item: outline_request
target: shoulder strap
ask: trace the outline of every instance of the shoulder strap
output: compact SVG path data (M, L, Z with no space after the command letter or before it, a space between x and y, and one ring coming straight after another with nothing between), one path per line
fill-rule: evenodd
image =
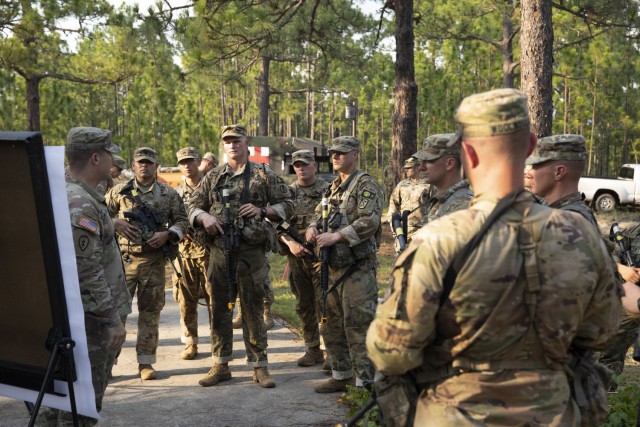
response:
M251 162L247 161L244 172L243 173L244 184L240 199L240 205L245 204L248 202L249 198L249 194L250 176L251 166L250 168Z
M341 203L339 209L341 213L346 213L347 204L351 193L353 192L358 182L363 175L369 175L365 172L359 170L354 173L348 186L344 193L343 192Z
M443 291L440 298L441 307L449 297L459 272L464 265L468 257L479 244L489 229L513 204L517 198L524 190L520 190L505 197L500 200L478 232L457 254L453 261L448 268L443 281Z

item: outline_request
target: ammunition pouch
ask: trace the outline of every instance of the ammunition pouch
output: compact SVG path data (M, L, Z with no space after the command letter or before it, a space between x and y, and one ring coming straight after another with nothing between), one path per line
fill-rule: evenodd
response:
M255 218L245 219L239 218L239 221L243 222L242 229L241 227L242 241L252 246L257 246L259 245L264 246L269 250L273 251L277 250L276 246L275 229L271 223L254 217Z
M356 260L352 251L348 244L344 242L340 242L331 247L329 253L329 265L333 268L341 268L350 265L354 264Z

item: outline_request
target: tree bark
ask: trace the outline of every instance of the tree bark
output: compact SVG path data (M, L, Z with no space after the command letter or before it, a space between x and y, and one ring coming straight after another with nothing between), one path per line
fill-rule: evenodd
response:
M40 131L41 122L40 121L40 106L39 85L41 78L39 77L25 77L27 107L27 123L29 131Z
M396 84L394 88L394 105L392 119L392 165L394 172L394 186L400 180L403 162L416 152L417 140L417 101L418 87L415 81L414 54L413 9L413 0L398 0L394 2L396 19L395 24L396 58L395 68Z
M258 129L258 136L268 136L269 130L269 100L270 94L269 79L270 57L266 56L262 56L261 59L260 73L258 79L258 91L257 98L259 110Z
M502 28L502 46L501 50L502 56L503 84L503 88L514 88L513 55L513 42L512 44L513 30L512 14L513 12L513 0L506 0L507 6L503 11Z
M520 39L521 61L521 89L527 95L531 125L531 131L539 137L549 136L552 128L552 76L553 48L552 7L551 0L521 0L521 30Z

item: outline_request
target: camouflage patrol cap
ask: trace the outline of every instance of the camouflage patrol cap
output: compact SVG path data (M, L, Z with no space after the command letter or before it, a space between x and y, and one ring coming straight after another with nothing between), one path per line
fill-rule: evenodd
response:
M126 165L126 161L122 157L115 155L113 155L113 165L120 169L121 170L125 169Z
M534 165L543 163L548 161L555 160L578 161L586 159L586 150L585 139L582 135L568 134L555 135L542 138L538 141L535 152L526 160L526 165Z
M153 163L157 163L157 152L151 148L147 147L141 147L136 149L134 153L134 161L147 160Z
M184 147L177 151L176 155L177 157L178 162L179 162L185 159L195 159L199 158L199 155L196 148L194 147Z
M479 137L509 134L520 130L529 128L529 119L526 95L515 89L502 88L469 96L463 99L455 113L454 118L459 127L456 138L452 138L450 145L464 137Z
M356 137L352 136L340 136L332 140L332 144L329 149L329 153L337 151L337 152L346 153L352 151L358 151L360 142Z
M306 164L310 164L315 162L315 158L313 152L309 150L303 149L304 150L299 150L293 153L292 154L292 163L294 164L298 161L302 162Z
M69 130L66 141L65 148L71 150L105 150L110 152L116 154L122 151L120 147L112 143L112 134L109 130L93 127L75 127Z
M229 125L223 126L222 130L221 139L223 140L228 137L247 137L247 132L245 126L238 124Z
M207 160L209 161L217 164L218 162L218 160L216 156L211 152L206 152L202 158L202 159Z
M451 155L456 156L460 154L460 143L458 142L450 145L450 141L454 136L453 132L446 134L435 134L428 137L423 141L422 149L413 155L412 157L422 161L433 161L445 155Z
M413 157L409 157L409 158L405 160L403 167L405 169L410 169L418 165L418 163L417 159Z

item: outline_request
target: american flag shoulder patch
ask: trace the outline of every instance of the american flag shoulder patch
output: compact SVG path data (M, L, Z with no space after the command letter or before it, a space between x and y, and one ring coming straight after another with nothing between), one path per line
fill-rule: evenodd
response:
M79 227L89 231L93 233L96 233L98 229L98 225L96 221L86 216L82 215L77 219L76 224Z

